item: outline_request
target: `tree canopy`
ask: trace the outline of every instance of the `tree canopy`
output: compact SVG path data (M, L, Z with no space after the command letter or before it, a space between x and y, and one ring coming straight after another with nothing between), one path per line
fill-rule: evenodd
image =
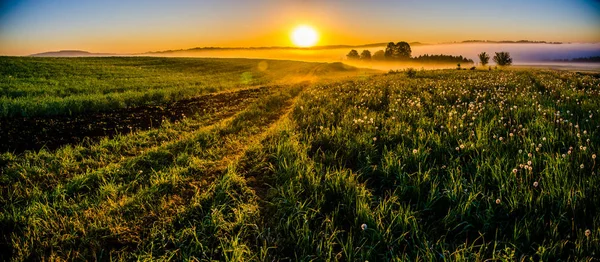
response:
M360 58L359 54L358 54L357 50L353 50L355 49L351 50L346 56L347 56L347 59L352 60L356 60Z
M512 64L512 58L511 58L509 53L507 52L496 52L494 58L493 56L493 60L497 65L502 66L507 66Z
M486 66L489 62L490 56L485 52L483 52L478 55L478 56L480 60L480 62L482 66Z
M391 60L407 60L411 58L411 49L410 45L406 42L402 41L404 42L399 42L395 44L392 42L388 43L384 54L386 59Z
M383 50L379 50L375 52L372 56L372 60L385 60L385 52Z
M360 56L360 59L363 60L371 60L371 52L368 50L363 50Z

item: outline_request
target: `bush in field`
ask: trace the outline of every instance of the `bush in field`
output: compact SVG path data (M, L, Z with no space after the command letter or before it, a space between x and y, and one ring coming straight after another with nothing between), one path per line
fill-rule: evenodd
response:
M502 66L507 66L512 64L512 58L511 58L509 53L507 52L496 52L494 58L493 56L493 60L497 65Z
M489 62L490 56L485 52L483 52L478 55L481 65L485 67Z
M407 76L407 77L412 78L414 78L416 76L417 72L416 70L412 68L408 68L408 70L407 68L405 72Z

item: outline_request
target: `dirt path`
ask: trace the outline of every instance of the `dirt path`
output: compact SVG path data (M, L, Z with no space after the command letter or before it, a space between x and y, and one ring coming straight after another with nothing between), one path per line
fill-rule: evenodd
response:
M104 137L113 137L118 134L128 133L160 126L163 120L168 120L172 122L180 120L185 117L193 116L197 113L213 113L233 107L238 107L243 104L247 104L268 93L269 87L260 87L262 88L246 89L237 91L203 95L195 98L178 101L172 104L164 106L144 106L132 108L115 110L101 113L72 116L44 117L15 117L0 120L0 152L11 152L20 153L26 150L38 150L44 147L53 150L63 145L77 143L87 140L96 141ZM221 116L224 118L233 115L236 111L231 111L229 115Z

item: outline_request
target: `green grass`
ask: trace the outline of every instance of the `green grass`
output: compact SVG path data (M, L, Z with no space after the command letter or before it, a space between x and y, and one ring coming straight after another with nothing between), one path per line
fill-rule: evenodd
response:
M176 58L130 57L86 58L44 58L22 57L0 57L0 117L25 116L71 115L87 112L95 112L151 104L163 104L207 93L243 87L272 84L277 84L282 78L296 82L302 81L312 76L320 76L339 71L336 64L316 63L270 60L242 59Z
M283 86L243 108L230 118L197 115L176 123L164 123L161 127L88 144L67 146L57 150L0 155L1 241L5 259L130 260L317 261L433 261L592 260L600 255L600 158L593 157L600 154L600 79L568 72L525 70L465 71L420 71L410 79L405 74L375 75L302 85Z

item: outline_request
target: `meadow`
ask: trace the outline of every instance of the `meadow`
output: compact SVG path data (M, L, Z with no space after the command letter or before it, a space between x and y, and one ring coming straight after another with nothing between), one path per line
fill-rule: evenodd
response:
M244 87L272 84L282 81L286 83L311 80L311 77L320 76L331 72L346 71L337 69L341 64L299 62L298 61L247 59L174 58L128 57L52 58L20 57L0 57L0 117L72 115L145 105L160 105L204 94Z
M218 110L202 111L153 127L91 141L68 144L53 150L43 148L20 153L3 150L0 154L0 252L4 260L173 260L274 261L465 261L566 260L590 261L600 256L600 132L600 78L594 74L532 69L468 70L422 70L410 75L403 72L375 73L334 65L268 60L271 69L259 70L257 60L153 58L85 58L72 60L36 58L45 67L37 71L27 58L2 58L3 69L21 73L2 74L4 125L12 118L26 115L43 116L83 112L66 105L48 114L45 109L66 99L109 97L131 93L138 97L154 90L176 90L195 96L214 88L230 93L248 85L265 85L267 90L240 103L222 104ZM102 69L113 73L86 83L85 94L61 97L62 86L78 87L76 74L88 80ZM126 106L100 103L93 110L115 109L124 110L140 104L166 101L142 99ZM113 93L114 84L136 76L138 80ZM240 73L253 72L253 83L240 85ZM141 68L134 66L119 67L113 64L147 64ZM294 67L303 74L285 75ZM201 90L193 88L201 80Z

